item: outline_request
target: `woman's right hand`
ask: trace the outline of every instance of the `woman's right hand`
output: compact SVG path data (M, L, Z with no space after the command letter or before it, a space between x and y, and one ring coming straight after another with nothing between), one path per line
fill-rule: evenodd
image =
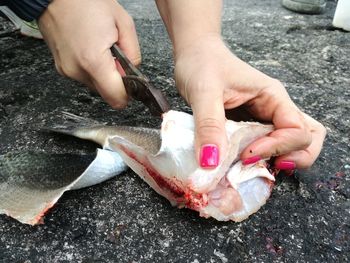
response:
M62 75L72 78L85 84L90 88L97 91L101 95L104 100L114 108L121 108L126 106L128 99L121 76L117 69L116 64L109 48L116 42L133 64L138 65L141 61L141 55L135 28L132 18L128 14L116 0L101 0L97 1L93 0L53 0L39 19L39 24L40 30L53 55L58 72Z

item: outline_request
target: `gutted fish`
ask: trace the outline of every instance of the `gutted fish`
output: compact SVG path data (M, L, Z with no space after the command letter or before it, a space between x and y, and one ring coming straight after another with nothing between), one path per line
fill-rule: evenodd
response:
M259 209L266 201L270 194L274 179L270 172L266 169L264 161L244 167L239 160L239 155L243 149L256 139L265 135L273 130L273 126L258 123L226 121L226 127L227 135L230 141L227 155L223 157L219 166L215 169L210 170L200 168L197 164L194 152L194 123L192 115L180 112L170 111L163 115L163 120L161 130L130 127L107 127L82 118L71 117L77 123L66 126L56 127L56 131L69 134L101 144L104 148L118 153L126 164L151 186L155 191L168 199L173 205L190 208L199 212L202 216L215 218L219 220L228 220L241 221Z
M83 174L75 177L63 185L57 185L57 189L47 188L44 195L45 187L36 189L19 186L15 183L10 186L18 192L24 191L26 196L35 195L35 207L31 210L13 208L13 199L20 202L21 196L15 198L11 195L4 199L0 193L0 213L5 213L16 218L21 222L33 224L37 223L47 208L57 201L64 191L89 186L100 182L123 171L127 165L145 181L157 192L169 200L173 205L190 208L199 212L201 216L215 218L219 220L228 220L239 221L243 220L256 211L264 204L270 195L274 180L274 176L266 169L265 160L252 165L243 166L239 159L239 155L246 146L256 139L267 134L273 130L273 126L258 123L226 121L226 128L229 145L227 154L221 158L221 162L217 168L210 170L200 168L197 164L194 151L194 123L192 115L180 112L170 111L163 115L161 130L136 127L113 127L104 125L94 121L66 113L67 120L61 125L53 126L51 130L94 141L104 147L97 152L108 155L108 159L97 157ZM0 190L7 192L9 178L1 183ZM9 205L5 208L6 199Z

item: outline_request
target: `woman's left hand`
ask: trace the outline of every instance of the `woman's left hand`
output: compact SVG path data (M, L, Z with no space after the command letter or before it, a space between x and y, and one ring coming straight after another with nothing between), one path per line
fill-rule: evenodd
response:
M275 131L266 136L255 141L246 148L241 155L243 162L248 164L259 159L277 156L275 163L277 168L289 170L296 168L306 168L311 166L320 153L326 133L324 126L309 116L301 112L292 101L284 87L278 80L274 79L255 69L235 56L225 45L220 36L215 34L201 37L175 54L175 77L177 86L181 95L185 98L192 108L195 120L195 138L196 152L199 164L205 168L212 168L217 166L220 157L227 152L227 141L225 129L225 110L242 108L257 120L274 123Z

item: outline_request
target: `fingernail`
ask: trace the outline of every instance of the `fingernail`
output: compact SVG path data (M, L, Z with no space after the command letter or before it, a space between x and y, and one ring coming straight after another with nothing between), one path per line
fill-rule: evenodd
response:
M200 166L203 168L214 168L218 166L219 158L219 151L217 146L212 144L207 144L202 146L200 154Z
M276 166L277 169L284 170L293 170L297 167L296 166L295 162L291 161L283 161L279 162Z
M259 156L255 156L245 159L242 161L243 165L246 165L255 163L261 160L261 157Z

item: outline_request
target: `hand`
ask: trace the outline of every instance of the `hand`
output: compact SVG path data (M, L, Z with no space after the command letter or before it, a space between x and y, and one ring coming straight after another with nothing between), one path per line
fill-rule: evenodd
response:
M241 159L248 163L259 158L268 158L272 156L278 156L275 161L276 167L282 169L306 168L312 165L319 154L326 134L325 128L318 122L300 111L292 101L282 84L278 81L260 72L242 61L231 53L225 45L218 34L203 36L176 53L175 74L176 83L180 93L185 98L192 108L195 120L196 153L200 164L207 167L201 148L209 149L208 155L210 159L210 149L207 145L216 145L220 151L222 157L227 149L227 140L224 127L225 119L225 109L240 109L252 116L257 120L274 123L276 130L267 136L259 139L247 147L241 155Z
M127 102L127 97L121 76L118 71L114 60L110 51L110 47L117 41L119 47L123 50L132 63L138 65L141 61L141 55L133 20L122 7L114 0L102 0L98 1L90 0L54 0L48 7L39 20L39 27L54 57L56 67L59 73L84 83L89 87L96 90L103 98L107 102L114 108L120 108L126 106Z

